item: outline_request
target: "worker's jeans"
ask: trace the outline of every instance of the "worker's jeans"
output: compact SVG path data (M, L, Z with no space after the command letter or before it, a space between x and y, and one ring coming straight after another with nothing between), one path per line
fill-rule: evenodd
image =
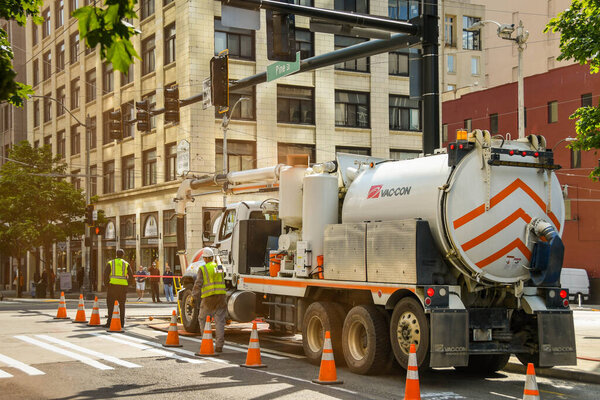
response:
M217 348L222 348L224 344L224 331L226 320L227 309L226 308L225 295L218 295L209 297L223 296L223 300L218 302L220 304L214 309L214 301L204 299L202 300L198 316L199 323L201 331L204 331L207 316L213 317L216 325L216 342L215 344Z

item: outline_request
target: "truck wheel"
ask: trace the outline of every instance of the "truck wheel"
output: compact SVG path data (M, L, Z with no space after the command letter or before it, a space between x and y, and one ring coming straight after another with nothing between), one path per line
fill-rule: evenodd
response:
M185 289L182 295L181 299L181 316L182 322L184 327L187 332L195 333L200 332L200 328L198 320L199 305L193 304L193 298L192 293L190 289Z
M487 376L491 375L505 367L510 357L510 354L493 354L489 355L470 355L467 367L455 367L456 370L476 375Z
M421 305L418 301L410 297L405 297L397 303L392 314L390 325L390 334L391 345L396 359L402 368L407 369L410 349L410 345L414 344L416 348L417 362L419 367L429 367L429 324L427 318Z
M374 305L362 305L352 308L346 317L344 322L342 339L344 358L350 370L355 373L362 374L374 374L384 372L390 365L389 359L390 349L388 337L387 323L383 314L380 313Z
M324 341L325 331L330 331L334 354L334 358L341 359L342 354L341 345L343 310L340 304L332 302L313 302L307 309L304 316L302 327L303 349L308 361L316 365L320 364Z

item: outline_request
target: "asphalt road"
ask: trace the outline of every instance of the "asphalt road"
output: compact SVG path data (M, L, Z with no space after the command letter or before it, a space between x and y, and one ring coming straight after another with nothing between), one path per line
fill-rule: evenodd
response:
M27 301L10 303L0 301L0 399L76 399L141 398L280 399L334 398L339 399L403 399L405 374L401 371L381 376L362 376L353 374L343 367L338 367L338 377L345 383L335 386L319 386L310 381L318 376L318 366L311 366L303 356L301 344L296 340L261 334L262 361L269 366L265 369L251 370L239 367L245 360L245 348L249 338L248 329L229 329L226 334L226 347L221 357L201 359L193 355L200 347L199 338L181 338L183 348L163 348L165 333L148 328L148 316L167 316L175 305L128 304L126 333L109 335L105 330L53 319L56 308L56 302ZM458 373L451 368L419 373L422 399L522 399L524 375L502 372L486 379ZM538 378L542 399L598 399L599 385ZM68 300L69 315L74 317L77 301ZM88 318L92 303L86 303Z

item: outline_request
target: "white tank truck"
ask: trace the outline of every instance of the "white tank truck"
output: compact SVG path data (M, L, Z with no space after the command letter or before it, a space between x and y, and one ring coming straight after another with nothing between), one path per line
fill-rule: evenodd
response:
M286 165L183 181L177 196L178 217L182 217L192 195L208 184L224 184L229 193L257 192L279 186L279 199L241 202L227 206L217 225L215 244L226 272L230 318L244 322L263 315L274 331L301 332L305 354L312 363L319 363L325 330L331 331L336 361L344 361L353 372L363 374L382 372L398 363L406 369L410 344L415 344L420 367L460 367L483 373L503 369L512 353L522 361L545 367L576 364L574 327L566 290L559 287L564 248L560 238L564 223L564 206L561 188L553 170L557 168L542 136L530 136L522 140L491 139L489 132L477 130L467 136L466 130L442 153L405 161L393 161L338 154L336 161L311 166ZM196 271L188 270L183 281L185 289L179 293L186 330L197 330L196 310L189 298Z

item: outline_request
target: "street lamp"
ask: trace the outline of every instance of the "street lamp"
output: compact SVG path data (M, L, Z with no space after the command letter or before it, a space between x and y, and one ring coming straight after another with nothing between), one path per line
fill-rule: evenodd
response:
M560 143L565 142L570 142L576 140L576 138L571 137L567 137L560 140L552 147L552 151L554 151L554 150Z
M475 23L466 30L473 31L480 29L487 23L492 23L498 25L497 34L501 39L513 41L517 44L518 52L518 138L525 138L524 113L524 99L522 59L526 41L528 40L529 32L525 30L522 21L519 21L519 25L515 28L515 24L502 24L496 21L490 20L483 20ZM516 36L512 38L512 36L516 28Z
M223 174L227 176L228 170L228 163L227 140L227 134L228 128L231 118L230 116L232 115L236 108L242 101L246 101L251 100L247 97L240 97L236 102L223 116L222 126L223 132ZM223 195L223 206L226 207L227 203L227 196L226 191Z

